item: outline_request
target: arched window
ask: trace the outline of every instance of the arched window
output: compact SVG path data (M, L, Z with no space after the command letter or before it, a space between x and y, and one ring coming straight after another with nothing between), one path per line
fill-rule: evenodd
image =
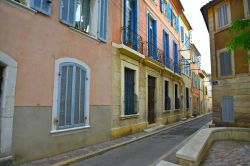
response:
M75 59L69 58L59 59L56 63L56 71L55 76L57 81L55 83L54 98L57 102L54 105L54 116L53 121L54 127L51 129L58 130L69 129L89 126L89 74L90 72L88 66L81 62Z

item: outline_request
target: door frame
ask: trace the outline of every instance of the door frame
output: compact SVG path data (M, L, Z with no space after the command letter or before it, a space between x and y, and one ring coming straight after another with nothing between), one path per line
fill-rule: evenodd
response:
M0 122L0 128L1 126L0 133L0 163L4 163L12 160L12 142L13 124L14 110L14 106L15 90L16 86L17 66L17 62L12 58L6 54L4 52L0 51L0 62L4 65L3 76L3 81L1 86L2 90L1 106L0 115L1 113Z
M155 110L154 108L155 116L155 122L156 124L159 116L157 111L159 107L158 101L159 103L160 101L158 99L159 90L158 90L159 85L159 81L160 73L159 73L152 69L148 67L146 67L146 77L145 75L146 81L145 79L146 83L146 99L145 106L146 110L145 117L145 121L148 122L148 76L155 77L155 106L154 104Z

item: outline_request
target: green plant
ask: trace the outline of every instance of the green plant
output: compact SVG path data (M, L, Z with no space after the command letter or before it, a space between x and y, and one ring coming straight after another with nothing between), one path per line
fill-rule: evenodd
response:
M242 20L237 20L234 22L229 30L230 33L237 33L237 34L228 44L227 42L228 51L231 52L237 48L242 48L248 51L249 49L250 51L250 33L248 27L249 29L250 27L250 19L244 19ZM248 60L250 60L250 55L248 55ZM246 30L247 28L248 30Z

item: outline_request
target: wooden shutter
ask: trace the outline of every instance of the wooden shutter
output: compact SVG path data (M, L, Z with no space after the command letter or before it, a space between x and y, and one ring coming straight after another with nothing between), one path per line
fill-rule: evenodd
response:
M233 96L223 96L222 99L222 120L225 122L233 122L234 120L233 102Z
M232 65L231 54L227 52L222 52L219 54L220 62L220 75L223 76L228 76L232 75Z
M160 10L163 14L163 7L164 3L163 5L163 0L160 0Z
M47 15L51 15L51 2L52 4L51 0L31 0L31 8L32 8L38 11Z
M157 45L157 22L155 19L153 22L153 49L154 47L153 51L154 49L153 53L154 59L157 60L158 59L158 55L156 54L158 54Z
M103 41L104 42L108 41L107 40L108 23L108 0L99 0L99 7L98 24L98 36L99 40Z
M76 0L60 0L60 18L61 22L62 22L70 26L75 27L75 18L76 4Z
M184 28L185 27L181 26L181 41L184 42Z
M138 50L138 39L137 35L138 31L138 26L137 22L138 16L137 8L138 8L137 4L137 0L133 0L132 7L132 34L133 48L134 50Z
M247 1L248 5L248 15L250 15L250 0Z
M86 106L85 102L86 98L85 93L86 95L86 73L85 69L81 66L77 64L73 63L64 63L60 65L59 81L58 102L58 127L59 129L66 128L70 128L84 125L85 123L85 114Z
M168 14L167 15L168 21L171 21L171 7L169 1L167 4L167 10Z
M135 111L135 71L127 68L125 68L125 115L129 115L137 113Z
M176 29L177 34L179 31L179 18L180 17L176 16L176 28L175 26Z

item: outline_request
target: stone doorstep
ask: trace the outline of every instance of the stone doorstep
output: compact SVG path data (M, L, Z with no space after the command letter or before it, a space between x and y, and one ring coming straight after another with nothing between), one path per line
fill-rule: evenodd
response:
M165 125L157 125L153 126L151 128L151 126L148 128L143 130L146 132L151 132L155 131L159 129L161 129L165 127Z
M208 114L206 114L200 115L195 118L190 119L186 121L181 121L166 125L163 125L163 127L158 128L149 132L141 132L130 135L113 140L99 144L91 146L86 147L81 149L77 149L72 151L61 154L46 158L29 162L27 163L21 164L18 166L25 166L42 165L46 165L59 166L68 165L75 162L93 157L111 150L128 144L156 134L165 130L167 130L182 124L190 122L198 118L200 118L210 114L209 112Z
M4 157L0 158L0 166L12 166L13 164L13 156L6 156L8 157Z

